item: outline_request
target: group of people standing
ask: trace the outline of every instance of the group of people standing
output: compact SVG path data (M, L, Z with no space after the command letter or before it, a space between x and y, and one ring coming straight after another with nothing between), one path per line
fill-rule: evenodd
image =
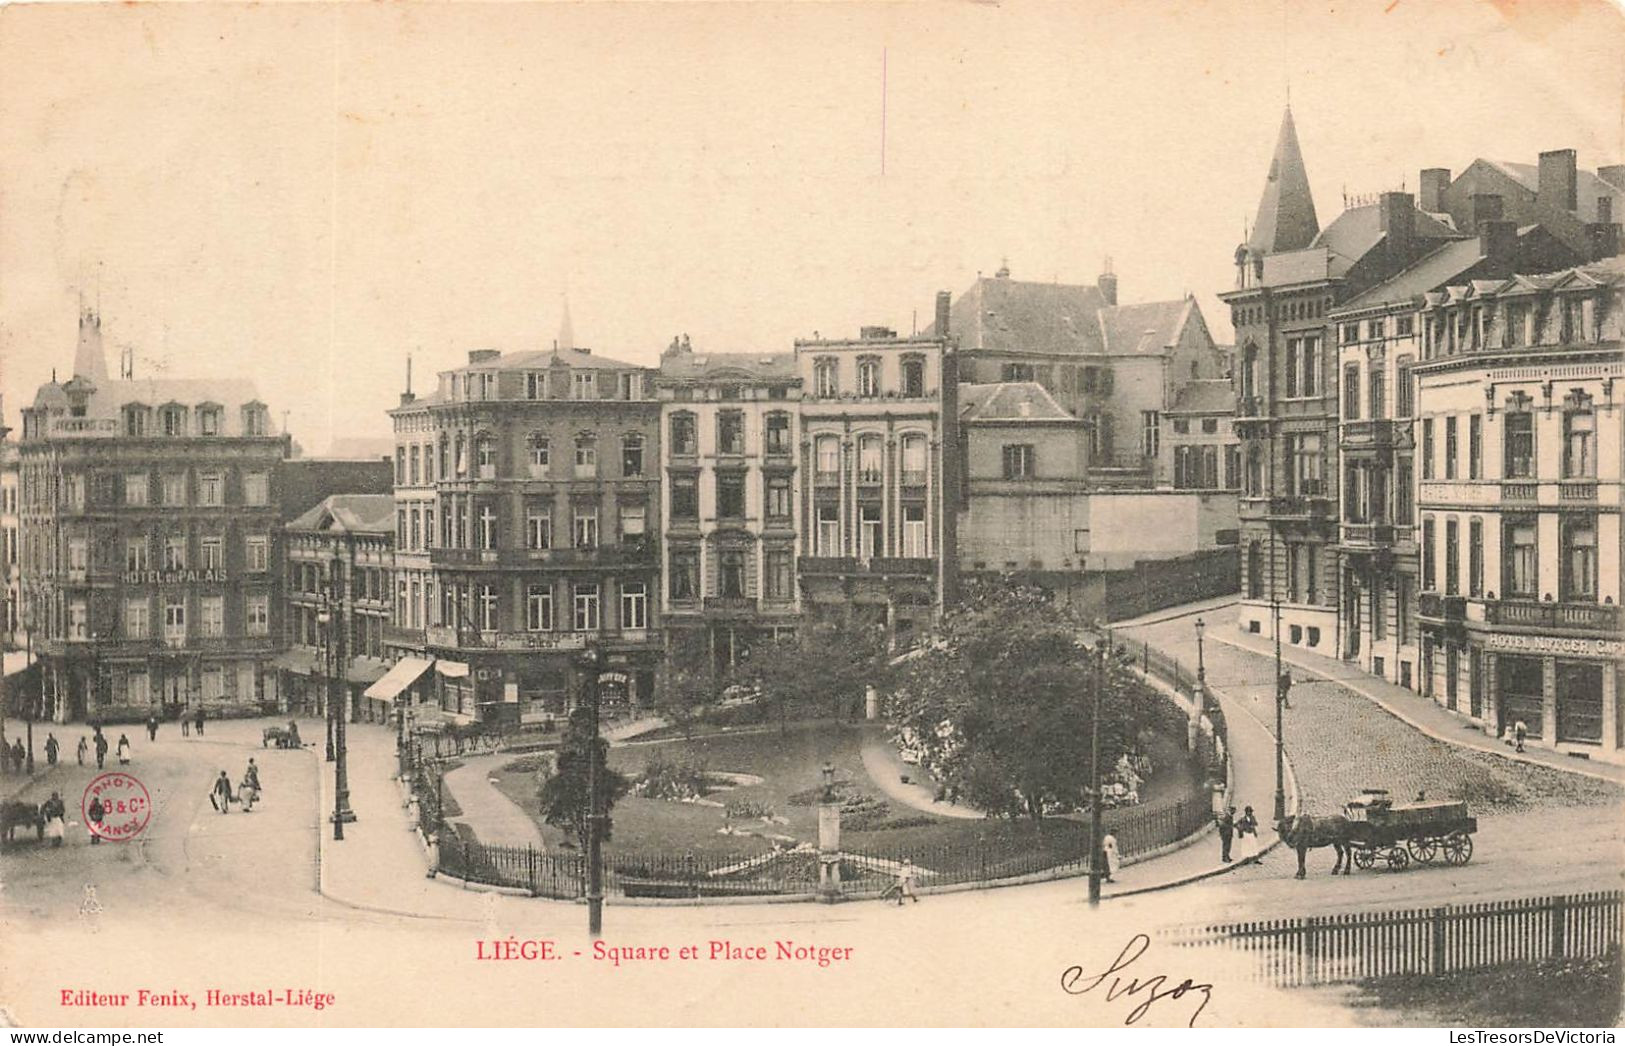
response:
M229 814L231 803L241 803L244 813L251 812L255 803L261 798L261 789L257 764L251 756L239 785L234 794L227 771L221 770L214 782L209 797L212 806L221 814Z
M1245 806L1243 814L1238 818L1234 806L1227 806L1224 812L1217 817L1216 822L1221 844L1221 862L1232 863L1232 848L1236 837L1251 838L1253 848L1256 852L1258 821L1251 806Z

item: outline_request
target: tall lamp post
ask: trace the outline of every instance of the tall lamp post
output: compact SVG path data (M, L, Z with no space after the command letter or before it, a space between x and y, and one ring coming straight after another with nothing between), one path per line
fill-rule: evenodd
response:
M1276 597L1272 602L1276 686L1275 717L1275 768L1274 819L1277 825L1285 820L1283 709L1287 684L1282 664L1280 601Z
M1104 870L1100 866L1103 843L1102 826L1102 777L1099 766L1100 726L1103 693L1108 673L1107 659L1110 651L1110 639L1103 637L1097 643L1096 652L1095 685L1093 689L1090 748L1091 796L1090 829L1090 852L1088 870L1088 902L1091 907L1098 907L1101 899L1101 882Z
M1198 657L1197 682L1201 685L1205 694L1205 681L1204 634L1206 625L1202 618L1198 617L1194 624L1197 639Z
M336 692L339 704L334 713L335 752L335 798L332 819L335 840L344 840L343 825L356 819L350 807L347 778L346 724L348 700L345 670L348 661L345 641L347 624L342 612L340 576L342 561L335 553L330 566L330 600L331 632L330 655L335 665L335 670L330 678L331 692Z
M600 771L600 682L604 668L606 656L602 645L596 641L591 643L581 659L581 665L590 673L587 685L590 713L591 737L588 755L588 869L587 898L589 918L589 936L601 937L603 898L601 841L603 817L602 813Z
M322 690L322 708L325 724L325 761L332 763L336 761L334 714L332 696L332 681L334 674L334 639L332 621L334 610L331 588L323 596L322 606L316 614L322 646L321 654L326 681Z

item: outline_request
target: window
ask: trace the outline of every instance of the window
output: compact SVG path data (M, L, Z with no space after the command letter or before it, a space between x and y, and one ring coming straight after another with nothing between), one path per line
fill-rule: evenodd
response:
M1172 429L1175 434L1185 435L1189 434L1189 423L1188 419L1180 418L1172 421Z
M597 461L596 448L596 437L591 434L581 434L576 437L574 446L575 450L575 466L574 473L577 478L595 478Z
M719 556L719 575L720 595L729 598L745 597L747 591L746 572L746 554L738 550L723 550Z
M915 433L903 435L901 443L902 471L902 484L906 486L924 486L927 479L927 444L925 435Z
M124 430L126 436L146 436L148 420L148 409L138 405L129 405L124 408Z
M199 600L200 616L200 635L207 637L218 637L224 635L224 602L222 596L204 596Z
M546 398L546 376L544 372L526 372L526 398L530 400L538 400Z
M1345 367L1343 376L1344 384L1344 420L1357 420L1360 416L1360 396L1359 379L1360 369L1356 364Z
M1288 339L1286 355L1286 397L1309 397L1317 394L1319 390L1318 354L1320 347L1319 338L1315 336Z
M671 481L671 515L673 521L693 521L698 519L698 505L697 482L695 476L674 476Z
M269 503L268 474L263 472L250 472L244 474L243 479L244 498L245 504L252 506L263 506Z
M1414 388L1411 370L1414 357L1405 355L1396 357L1396 416L1401 418L1412 417L1414 413Z
M1435 520L1431 517L1424 517L1422 524L1421 558L1422 582L1423 589L1430 591L1436 589L1435 532Z
M923 558L927 556L927 536L924 505L903 505L902 510L902 543L901 556L913 558Z
M1592 410L1590 398L1580 393L1568 397L1563 416L1564 447L1563 468L1563 477L1567 479L1586 479L1595 478L1597 474L1595 416Z
M498 615L498 605L499 599L496 587L489 584L483 584L478 587L476 605L479 616L479 627L481 631L492 632L498 630L499 626Z
M1409 315L1396 317L1396 337L1409 337L1414 335L1414 317Z
M790 552L781 550L768 550L764 555L766 598L770 600L787 600L792 598L794 589L794 567Z
M1469 521L1469 587L1468 594L1473 597L1482 597L1484 591L1483 582L1484 558L1483 525L1481 520L1476 518Z
M1561 586L1560 598L1566 602L1591 602L1597 599L1597 579L1598 557L1596 521L1593 516L1574 516L1564 520L1561 530L1562 543Z
M1160 445L1159 422L1159 415L1157 411L1141 411L1142 419L1142 454L1147 457L1154 457L1158 455Z
M869 357L863 357L858 360L857 368L858 388L858 396L873 397L880 395L880 378L881 364L879 358Z
M595 373L588 371L578 371L572 373L572 398L576 400L592 400L597 398L597 382Z
M883 445L880 435L869 434L859 437L859 471L858 482L866 484L877 484L883 481Z
M902 358L900 366L901 376L901 395L905 397L919 397L924 395L924 376L925 364L923 359L911 356Z
M623 581L621 585L620 606L620 625L622 629L633 630L642 630L648 628L648 597L645 583L641 581Z
M1295 435L1287 435L1286 441L1289 469L1289 480L1293 485L1293 491L1299 496L1319 496L1325 493L1323 474L1322 435L1317 432Z
M420 450L418 446L414 445L409 448L408 461L408 478L410 485L415 486L419 485L421 481L420 458Z
M200 569L207 570L223 570L223 539L218 536L209 536L201 539L200 544Z
M1379 318L1370 320L1367 322L1369 340L1382 340L1385 335L1385 320Z
M1373 419L1381 419L1387 416L1385 380L1385 373L1380 369L1373 369L1370 373L1368 378L1369 398L1369 416Z
M1457 464L1459 456L1458 437L1458 418L1453 415L1445 418L1445 445L1444 474L1446 479L1457 479Z
M224 479L222 474L210 472L199 474L199 505L216 507L224 504Z
M838 438L834 436L823 436L818 438L815 445L815 484L820 485L834 485L838 483L840 464L840 446Z
M144 506L148 504L149 484L149 477L144 473L130 473L123 477L124 504L130 506Z
M1536 598L1538 583L1538 559L1537 528L1534 519L1519 518L1505 521L1503 525L1505 553L1504 560L1503 595L1508 598Z
M1299 542L1290 542L1286 544L1289 598L1295 602L1312 604L1317 602L1318 592L1318 563L1316 546Z
M1201 422L1201 430L1203 434L1212 435L1218 433L1218 420L1215 418L1204 418Z
M745 515L745 474L741 472L718 472L716 476L717 510L718 519L742 519Z
M1001 370L1001 380L1007 382L1031 382L1035 380L1035 366L1029 363L1005 363Z
M165 538L164 545L164 570L170 571L186 570L186 538L181 535L172 535Z
M1414 469L1410 463L1400 463L1396 469L1395 502L1395 522L1406 527L1414 524Z
M1459 522L1451 517L1445 521L1445 563L1444 590L1447 595L1459 594Z
M438 448L438 472L441 477L445 478L451 475L450 462L450 444L447 438L442 436L439 441Z
M467 451L464 437L460 432L455 439L455 471L457 476L463 476L467 474Z
M528 459L530 475L534 478L542 478L546 476L547 469L550 463L550 442L549 438L538 433L533 433L528 437L527 444Z
M600 626L599 587L597 583L576 583L573 588L574 610L573 624L576 631L596 631Z
M646 532L646 505L640 504L621 504L619 510L622 544L633 545L640 543Z
M691 550L672 550L670 558L670 599L675 603L692 602L698 598L698 552Z
M717 450L719 454L739 455L745 453L744 426L743 412L735 410L724 410L717 413Z
M131 572L145 571L149 569L149 544L146 536L126 538L125 570Z
M404 446L398 446L396 449L395 460L395 484L398 486L405 485L406 481L406 450Z
M528 631L551 631L555 627L554 620L553 594L550 586L543 584L532 584L527 587L526 614L526 626Z
M622 472L624 477L631 478L643 476L644 467L644 437L640 434L632 433L624 436L622 442Z
M254 535L245 539L245 560L246 570L250 572L263 572L268 570L268 537L263 535Z
M149 607L148 600L144 598L126 600L124 611L124 636L128 639L146 639L150 632Z
M790 479L786 476L769 476L766 481L765 491L766 517L770 519L788 520L792 514L791 499L792 495Z
M824 357L816 360L814 364L814 381L815 395L820 398L834 398L838 393L838 359L831 357Z
M859 520L859 555L866 560L885 553L881 506L874 504L860 505Z
M1342 344L1354 344L1359 342L1359 322L1343 323L1340 330L1340 339Z
M624 372L618 375L618 384L619 398L624 401L630 401L638 399L641 385L640 376L637 372Z
M493 550L498 548L498 527L497 514L492 504L487 502L480 505L477 517L478 529L478 548L484 550Z
M573 543L576 548L592 548L598 545L598 506L594 504L578 504L574 506Z
M765 453L772 455L782 455L791 453L790 434L790 415L780 412L767 414L765 421Z
M475 440L475 457L478 470L477 474L479 478L494 478L496 474L496 449L494 440L488 435L481 434Z
M671 450L672 455L689 456L697 454L695 416L691 413L683 412L672 415L670 420Z
M186 615L186 607L182 597L172 597L171 601L167 602L164 607L164 637L166 642L175 643L184 642L187 634Z
M249 595L245 601L245 630L248 635L265 635L269 633L268 599L267 595Z
M1003 467L1003 475L1005 479L1031 479L1035 474L1035 451L1033 445L1027 444L1003 445L1002 451Z
M835 557L841 555L841 540L838 505L821 505L817 507L816 554L825 557Z
M1434 479L1435 462L1434 418L1424 418L1422 422L1422 435L1420 452L1422 468L1422 479L1427 480Z
M1534 463L1534 439L1533 414L1527 411L1509 411L1503 415L1504 465L1504 479L1532 478Z
M162 495L163 503L167 506L184 506L186 502L186 477L184 473L170 473L162 476Z
M1241 452L1239 444L1232 444L1225 447L1225 490L1240 490L1242 480L1241 459Z
M160 413L160 425L164 436L186 436L186 410L182 407L164 407Z

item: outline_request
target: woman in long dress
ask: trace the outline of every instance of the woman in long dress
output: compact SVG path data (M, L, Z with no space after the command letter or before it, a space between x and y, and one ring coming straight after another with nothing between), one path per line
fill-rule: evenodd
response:
M131 749L131 745L126 734L121 733L116 750L118 761L121 765L128 765L130 760L129 755Z
M1118 844L1113 834L1106 834L1102 841L1102 848L1104 852L1107 873L1106 881L1111 882L1117 873L1120 865L1120 856Z

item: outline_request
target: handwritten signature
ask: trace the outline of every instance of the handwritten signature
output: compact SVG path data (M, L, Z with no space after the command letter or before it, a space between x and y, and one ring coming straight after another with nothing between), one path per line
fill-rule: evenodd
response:
M1179 999L1188 994L1200 993L1201 1001L1189 1018L1188 1027L1194 1027L1197 1018L1211 999L1212 984L1198 984L1188 978L1170 988L1168 975L1158 974L1144 978L1116 976L1139 960L1149 947L1151 938L1144 934L1135 934L1105 972L1086 977L1082 966L1070 966L1061 975L1061 989L1071 995L1084 995L1103 987L1110 977L1110 986L1105 988L1105 998L1110 1001L1144 995L1143 999L1125 1018L1124 1025L1134 1025L1148 1012L1152 1005L1164 999Z

